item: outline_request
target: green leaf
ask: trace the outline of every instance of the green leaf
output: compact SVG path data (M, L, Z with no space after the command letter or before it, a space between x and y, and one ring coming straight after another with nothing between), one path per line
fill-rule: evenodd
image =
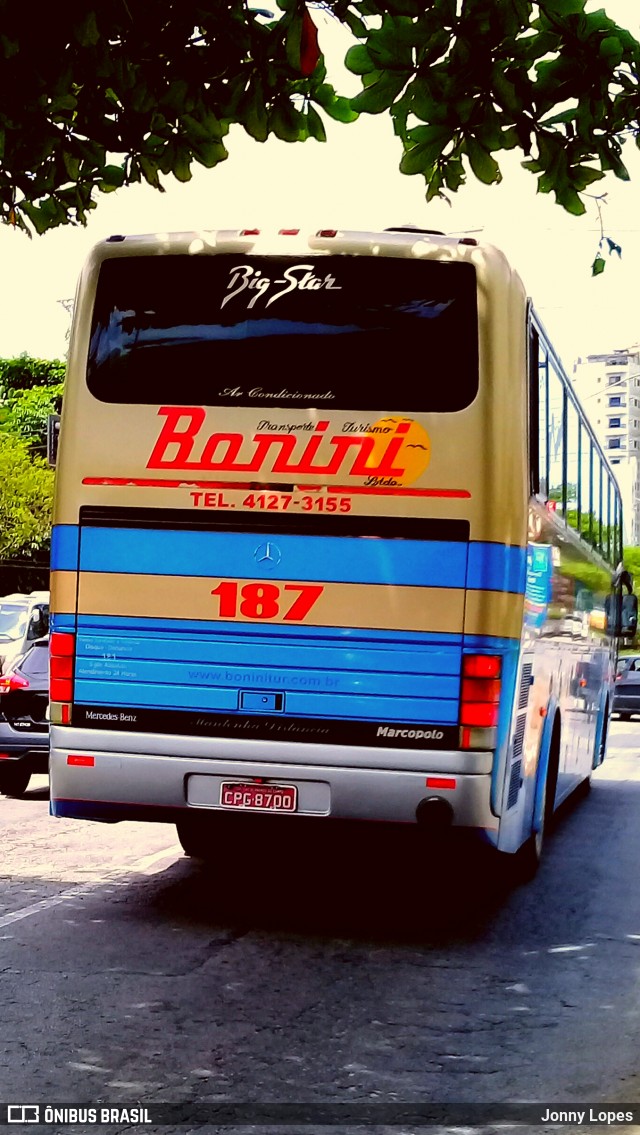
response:
M381 28L370 31L367 46L368 50L376 65L382 69L411 71L413 65L413 51L415 42L419 37L416 27L412 20L400 17L394 17L384 14Z
M190 143L206 142L211 140L211 135L208 129L199 121L191 115L185 114L181 116L181 124Z
M206 168L212 168L228 158L228 151L221 141L210 140L212 141L196 143L193 148L194 154L198 162Z
M304 122L304 116L289 103L285 103L272 109L269 115L269 128L281 140L291 143L300 140Z
M307 114L307 119L309 135L318 141L323 142L327 140L324 124L321 117L312 105L308 107Z
M622 61L624 53L623 46L620 40L616 35L604 37L600 44L600 55L607 60L610 67L617 67Z
M361 44L357 44L349 49L345 58L345 64L348 70L355 74L361 75L366 74L377 68L366 47Z
M269 119L267 110L264 103L264 99L254 97L249 107L244 120L244 126L246 131L257 141L262 142L266 141L269 131Z
M172 171L177 180L184 183L190 180L192 176L190 167L191 157L188 150L181 146L177 146Z
M597 170L590 167L582 166L577 167L572 167L569 171L569 175L574 188L579 192L583 191L591 184L603 178L604 174L601 170Z
M441 155L442 148L439 142L432 142L420 143L404 153L400 163L400 171L406 175L412 175L424 173L432 168L434 164Z
M540 120L540 125L546 127L551 125L571 123L575 120L577 112L577 107L572 107L552 116Z
M51 113L55 114L63 110L75 110L77 106L77 98L70 94L66 94L64 95L57 96L51 100L49 107Z
M598 253L595 258L591 266L591 272L592 276L596 276L600 274L604 271L605 267L605 261L603 257Z
M148 184L155 188L160 188L158 169L156 161L152 158L146 155L139 155L139 164L143 175Z
M184 110L184 106L188 90L188 83L184 80L172 81L160 100L160 104L175 113L180 113Z
M63 152L63 159L66 172L70 180L73 182L77 181L79 173L80 163L78 158L71 154L65 149Z
M415 144L436 143L442 150L453 136L453 129L447 126L435 125L423 125L412 127L407 133L408 138Z
M437 108L437 102L433 95L431 88L426 79L418 76L410 84L407 89L412 97L411 109L416 116L424 121L431 121Z
M299 74L301 70L301 48L302 26L302 15L297 12L293 14L286 32L285 45L286 56L289 64L294 71Z
M375 114L387 111L406 85L406 74L399 75L386 72L372 86L368 87L351 100L351 106L355 111Z
M40 208L27 201L22 201L19 206L20 210L26 215L38 234L41 235L50 227L50 221Z
M368 31L366 24L353 12L348 9L344 12L341 18L355 37L360 38L365 38Z
M466 178L463 162L460 158L450 158L446 163L443 170L446 187L453 192L457 191L460 187L465 182Z
M466 140L466 150L473 173L483 184L492 184L500 182L502 178L498 164L488 151L469 136Z
M0 44L4 57L7 59L11 58L17 54L19 50L19 44L17 41L11 40L3 34L0 37Z
M545 0L544 5L544 12L553 15L563 17L584 12L585 0Z
M427 185L426 199L428 203L435 198L445 196L442 192L444 180L443 179L443 171L437 167L428 180Z
M568 183L555 185L555 193L556 201L563 206L566 211L576 216L583 215L586 211L586 207L579 195Z
M95 11L89 11L81 22L75 24L73 29L75 38L80 45L84 47L95 46L98 42L100 35L97 23Z
M312 97L332 119L345 124L355 121L359 116L357 111L353 110L350 100L345 97L336 95L332 87L327 84L317 90L313 93Z
M105 166L101 172L103 180L110 186L114 188L119 188L124 184L125 178L125 171L123 167L110 164Z

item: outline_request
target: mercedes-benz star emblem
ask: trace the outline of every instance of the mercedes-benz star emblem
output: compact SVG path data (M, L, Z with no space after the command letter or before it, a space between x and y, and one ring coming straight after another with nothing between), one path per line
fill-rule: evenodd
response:
M273 543L269 541L258 546L254 553L254 558L258 564L262 564L275 566L279 564L281 560L281 550Z

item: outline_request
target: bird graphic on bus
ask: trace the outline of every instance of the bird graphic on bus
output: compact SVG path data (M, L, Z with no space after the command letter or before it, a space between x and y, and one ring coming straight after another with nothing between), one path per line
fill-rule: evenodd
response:
M419 478L428 466L431 455L431 443L425 428L413 419L402 416L394 417L390 416L380 419L374 424L368 434L375 439L374 447L366 462L367 467L379 464L382 449L386 444L382 430L408 423L409 427L404 435L402 449L397 462L405 467L403 473L394 477L398 484L412 484Z

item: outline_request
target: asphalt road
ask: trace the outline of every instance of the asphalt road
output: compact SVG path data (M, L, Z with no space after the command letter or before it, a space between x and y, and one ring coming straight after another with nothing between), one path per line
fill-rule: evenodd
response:
M323 838L291 847L287 839L265 838L252 847L225 847L213 869L205 869L182 856L171 827L133 824L97 825L48 818L46 778L35 778L24 800L0 799L0 1100L128 1103L140 1100L191 1104L215 1101L418 1101L490 1103L512 1100L547 1102L640 1103L640 720L613 724L609 755L588 798L564 808L535 882L517 888L489 879L485 858L385 833L351 832L335 844Z

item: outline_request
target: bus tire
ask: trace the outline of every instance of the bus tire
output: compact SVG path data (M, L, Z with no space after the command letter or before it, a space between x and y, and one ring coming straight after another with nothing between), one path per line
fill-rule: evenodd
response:
M216 844L215 835L215 817L197 813L186 815L176 822L176 828L179 841L185 854L190 857L204 861L210 861L213 857Z
M4 768L0 770L0 793L10 797L22 797L26 791L31 778L31 771L27 768L16 765Z
M542 804L539 828L533 832L516 854L516 876L518 882L529 882L535 877L541 862L545 840L552 825L554 804L557 784L560 750L560 718L556 715L550 747Z
M609 704L607 700L605 707L601 735L599 739L598 750L594 767L599 767L603 762L606 755L606 749L608 737L608 732L610 717ZM631 715L629 714L620 714L620 720L629 720Z

